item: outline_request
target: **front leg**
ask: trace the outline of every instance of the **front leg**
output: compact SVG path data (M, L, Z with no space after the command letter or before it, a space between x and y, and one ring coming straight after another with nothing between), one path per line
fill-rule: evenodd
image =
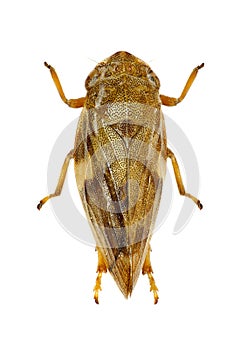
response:
M44 64L50 71L52 78L60 96L63 102L67 104L70 107L75 108L79 108L84 106L86 99L87 98L83 97L76 99L67 99L65 96L64 92L57 74L54 68L46 62L44 62Z
M193 70L187 81L183 90L179 98L169 97L164 95L160 95L160 98L163 105L168 106L174 106L181 102L185 97L190 88L194 81L199 70L200 69L205 66L203 62L202 64L193 69Z

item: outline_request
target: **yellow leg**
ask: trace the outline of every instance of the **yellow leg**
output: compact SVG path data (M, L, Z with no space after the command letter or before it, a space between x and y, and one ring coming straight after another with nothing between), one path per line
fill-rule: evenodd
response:
M52 78L60 96L63 102L67 104L70 107L75 108L79 108L84 106L86 98L84 97L76 99L70 99L68 100L65 96L64 92L57 74L54 68L46 62L44 62L44 64L50 71Z
M194 81L198 72L198 70L205 66L203 62L202 64L193 69L193 70L187 81L183 90L179 98L169 97L164 95L160 95L161 100L163 105L168 106L174 106L181 102L185 97L190 88Z
M38 208L40 210L42 207L50 198L55 197L60 195L62 190L66 175L70 160L72 159L74 154L74 150L71 150L68 154L65 159L62 167L57 185L55 192L45 197L41 200L37 206L37 210Z
M199 199L190 194L185 192L185 190L182 179L178 163L174 154L170 149L167 149L167 154L170 159L171 159L175 176L178 188L180 195L183 195L193 200L198 207L200 209L204 208Z
M145 259L142 269L142 274L147 274L149 279L150 287L150 291L154 292L153 293L154 299L154 304L157 304L158 302L159 297L158 294L158 289L155 283L155 281L152 274L153 274L153 272L150 259L150 251L151 249L149 248L148 252Z
M98 251L98 262L97 271L95 271L99 274L97 276L95 285L93 290L94 292L94 299L97 304L99 304L99 291L101 291L102 290L101 285L101 280L103 271L105 274L107 271L107 267L103 258L102 252L101 254L99 247L95 249Z

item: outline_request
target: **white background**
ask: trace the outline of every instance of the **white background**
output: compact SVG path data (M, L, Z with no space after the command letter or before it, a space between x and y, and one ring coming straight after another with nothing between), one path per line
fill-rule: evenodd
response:
M246 170L245 166L246 154L246 13L244 1L128 1L30 1L6 1L0 11L1 48L0 61L1 113L1 225L0 248L0 349L80 349L84 348L131 349L247 349L247 294ZM92 289L94 285L97 256L92 247L84 245L67 234L57 222L49 204L38 213L36 204L46 193L47 164L54 141L67 124L78 115L80 111L70 109L60 101L48 71L43 66L44 59L56 67L68 98L85 95L84 80L95 64L118 50L129 51L149 63L161 80L161 93L177 97L193 67L205 61L205 63L188 95L181 105L165 111L179 124L190 140L197 154L201 178L200 198L204 205L203 211L196 210L190 222L182 232L176 236L171 233L184 198L175 195L170 216L152 240L152 261L160 297L159 303L154 307L146 276L141 276L130 300L125 300L109 275L103 276L103 290L100 295L100 305L94 304Z

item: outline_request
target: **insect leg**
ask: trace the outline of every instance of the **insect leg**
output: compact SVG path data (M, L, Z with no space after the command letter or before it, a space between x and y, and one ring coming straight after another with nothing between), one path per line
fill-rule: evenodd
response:
M97 304L99 304L99 300L98 297L99 291L101 291L102 290L101 285L101 280L103 271L105 274L107 271L107 267L103 258L102 252L101 254L99 247L95 249L98 251L98 264L96 272L98 273L96 280L96 282L93 290L94 292L94 299Z
M178 188L180 194L192 199L198 207L200 209L204 208L199 199L190 194L185 192L185 190L182 179L178 163L174 154L170 149L167 149L167 154L170 159L171 159L174 172Z
M72 149L67 155L65 159L62 167L57 185L55 192L45 197L41 200L37 206L38 207L36 208L40 210L42 207L50 198L55 197L60 195L62 190L66 175L70 160L72 159L74 154L74 150Z
M168 106L174 106L181 102L185 97L190 88L194 81L196 77L199 70L200 69L205 66L203 62L202 64L193 69L193 70L189 77L181 94L179 98L169 97L164 95L160 95L160 98L163 105Z
M155 283L155 281L152 274L153 274L153 272L150 259L150 253L151 249L149 248L148 252L145 259L142 269L142 273L143 275L146 274L148 275L150 286L150 291L152 291L154 296L154 304L157 304L158 302L159 297L158 294L158 289Z
M75 108L79 108L84 106L86 98L84 97L76 99L70 99L68 100L65 96L64 92L57 74L54 68L46 62L44 62L44 64L50 71L52 78L60 96L63 102L67 104L70 107Z

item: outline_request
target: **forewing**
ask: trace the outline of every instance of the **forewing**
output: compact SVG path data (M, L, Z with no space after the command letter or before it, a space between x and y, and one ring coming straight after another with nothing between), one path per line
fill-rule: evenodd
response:
M97 246L101 248L107 261L108 268L124 294L124 284L128 291L132 289L139 275L146 253L158 210L162 187L162 167L164 163L163 136L163 117L159 109L154 109L147 110L148 106L139 106L139 110L145 108L142 112L142 118L136 118L136 104L133 108L134 112L128 107L128 113L121 111L113 118L102 118L102 115L113 115L112 112L107 114L105 110L85 112L84 121L79 129L81 134L77 138L75 149L84 154L83 160L75 156L75 167L78 186L83 205L92 227ZM117 106L118 111L123 107Z

